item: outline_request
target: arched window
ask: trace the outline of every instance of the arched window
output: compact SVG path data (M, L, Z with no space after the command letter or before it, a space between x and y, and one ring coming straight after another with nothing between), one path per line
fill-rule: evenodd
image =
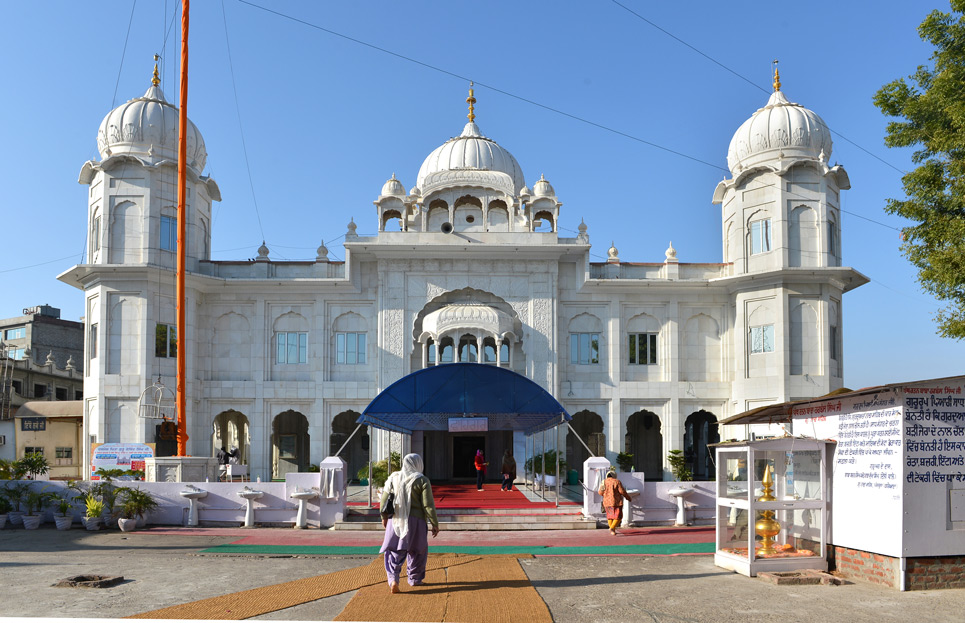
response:
M444 338L440 344L440 363L453 363L454 359L454 346L452 338Z
M460 340L458 349L460 362L478 362L477 344L475 336L469 335L464 335Z

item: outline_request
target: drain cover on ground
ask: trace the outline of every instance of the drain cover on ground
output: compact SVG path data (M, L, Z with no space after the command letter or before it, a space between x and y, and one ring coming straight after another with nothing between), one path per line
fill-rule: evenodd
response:
M124 576L78 575L63 579L52 586L57 587L101 588L112 587L124 581Z

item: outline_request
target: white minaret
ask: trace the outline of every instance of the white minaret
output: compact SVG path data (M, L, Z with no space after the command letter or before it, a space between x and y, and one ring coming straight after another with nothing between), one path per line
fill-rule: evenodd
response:
M739 411L764 403L820 395L843 386L841 307L842 293L864 282L853 270L841 267L840 192L850 188L850 179L842 166L828 166L833 144L828 126L816 113L788 100L781 90L779 72L774 67L774 91L766 104L741 125L731 140L727 159L732 178L719 182L712 201L722 206L723 261L733 264L735 323L733 354L735 359L734 410Z
M124 103L108 113L100 125L97 137L100 160L84 163L78 181L88 186L87 252L84 264L70 269L79 286L85 289L86 365L85 393L87 434L96 442L154 442L154 422L137 418L137 396L159 376L172 388L176 350L174 273L176 252L178 110L163 97L156 64L152 84L143 96ZM202 174L207 157L204 141L196 126L190 122L187 141L188 165L187 200L187 272L198 272L199 262L210 258L211 201L221 201L218 184Z

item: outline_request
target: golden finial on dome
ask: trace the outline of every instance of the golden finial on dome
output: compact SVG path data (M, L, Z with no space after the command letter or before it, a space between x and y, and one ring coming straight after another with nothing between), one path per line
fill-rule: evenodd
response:
M780 76L779 77L778 64L779 62L776 58L773 62L774 67L774 71L773 86L775 92L780 91L781 87Z
M160 84L159 72L158 67L158 62L161 58L159 54L155 54L154 57L155 63L153 75L152 80L152 85L156 87Z
M474 106L476 102L476 98L474 96L473 84L472 80L470 83L469 96L466 101L469 105L469 113L467 116L470 122L474 122L475 117L474 110Z

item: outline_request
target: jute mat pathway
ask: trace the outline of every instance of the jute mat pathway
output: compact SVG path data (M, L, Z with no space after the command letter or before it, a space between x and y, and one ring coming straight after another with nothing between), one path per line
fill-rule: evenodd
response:
M382 555L378 556L370 564L331 573L172 606L126 617L133 619L177 619L240 620L245 619L369 586L378 586L389 597ZM455 554L430 554L427 564L427 572L453 567L476 561L480 557Z
M354 590L359 590L336 619L343 621L461 621L485 620L490 623L524 620L540 623L553 621L547 607L521 568L515 556L477 556L441 553L429 555L425 585L410 588L403 577L401 594L390 594L386 581L383 560L380 555L367 565L322 575L172 606L127 617L134 619L170 619L239 620L253 617Z
M516 556L486 556L461 565L438 569L427 573L425 585L410 588L403 578L400 594L390 595L384 583L363 588L352 598L335 621L416 621L509 623L515 621L525 621L529 623L552 623L552 618L547 607L520 566Z

